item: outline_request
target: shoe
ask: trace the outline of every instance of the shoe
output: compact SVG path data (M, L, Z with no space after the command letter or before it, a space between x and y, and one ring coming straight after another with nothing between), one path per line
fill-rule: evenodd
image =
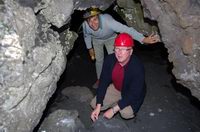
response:
M99 85L99 80L98 80L93 84L92 88L97 89Z

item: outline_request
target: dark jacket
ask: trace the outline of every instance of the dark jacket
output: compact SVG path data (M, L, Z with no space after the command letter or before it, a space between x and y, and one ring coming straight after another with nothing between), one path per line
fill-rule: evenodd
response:
M143 65L138 58L134 55L132 55L129 61L125 67L123 84L122 87L121 93L122 99L118 101L118 106L119 104L120 109L122 109L129 105L131 105L132 109L133 109L134 113L137 113L139 109L143 102L145 95L145 78L144 67ZM105 58L102 71L100 78L100 82L99 86L97 90L97 104L102 104L103 106L103 100L106 93L106 91L110 83L111 85L112 81L112 71L117 60L115 56L115 54L110 54L112 55L109 55Z

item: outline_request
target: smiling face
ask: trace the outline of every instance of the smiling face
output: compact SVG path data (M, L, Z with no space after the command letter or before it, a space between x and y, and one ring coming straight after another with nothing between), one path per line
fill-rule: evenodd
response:
M87 22L91 29L94 29L92 30L97 31L99 28L99 22L100 24L99 19L99 15L94 15L96 16L93 16L87 19Z
M133 51L132 47L117 46L114 48L115 55L119 63L119 64L123 66L127 64L131 56Z

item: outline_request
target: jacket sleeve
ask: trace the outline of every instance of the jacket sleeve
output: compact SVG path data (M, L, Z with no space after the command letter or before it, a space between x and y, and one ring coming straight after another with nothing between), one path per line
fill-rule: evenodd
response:
M122 109L129 105L130 105L134 106L132 107L135 113L139 110L139 108L141 105L143 101L145 92L145 82L144 69L142 64L141 66L133 67L131 68L134 68L133 72L130 73L133 75L130 75L131 79L126 80L130 83L126 83L128 84L123 87L126 87L122 96L122 98L123 99L119 100L118 104L120 108L121 109Z
M130 34L134 39L138 41L142 44L144 43L142 42L145 37L144 36L144 35L135 30L133 27L129 27L125 25L124 25L117 21L113 18L112 17L112 16L108 17L107 16L108 23L110 28L114 31L119 33L123 33L124 32Z
M85 22L82 24L83 30L83 35L84 39L87 49L88 49L92 48L92 44L91 41L92 43L91 39L92 41L91 36L87 31L86 23Z
M99 87L97 89L97 101L96 99L97 104L102 104L103 106L103 102L106 92L106 91L108 87L112 81L111 77L112 69L111 63L113 60L112 61L112 57L113 56L109 55L105 58L103 65L102 71L101 73Z

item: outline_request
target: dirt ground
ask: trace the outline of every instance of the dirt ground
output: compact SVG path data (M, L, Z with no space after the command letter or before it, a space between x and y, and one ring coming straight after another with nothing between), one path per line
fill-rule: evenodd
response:
M134 52L142 61L145 67L146 81L147 89L147 93L143 104L135 119L125 120L121 118L117 115L113 118L117 118L126 123L131 132L200 132L200 102L196 98L192 97L189 90L180 85L176 83L174 78L171 72L172 68L172 64L169 63L167 59L167 52L162 43L151 46L142 46L137 43ZM48 108L51 108L55 102L55 101L60 104L54 109L58 109L66 104L66 100L60 93L64 88L73 86L77 86L86 87L90 89L94 95L96 90L91 88L96 79L95 70L95 64L90 59L82 39L80 37L76 43L73 50L68 57L68 61L66 69L58 83L58 89L50 103ZM93 123L90 119L90 115L91 109L87 105L85 106L71 102L70 106L75 106L79 112L81 121L85 124L86 127L88 127Z

